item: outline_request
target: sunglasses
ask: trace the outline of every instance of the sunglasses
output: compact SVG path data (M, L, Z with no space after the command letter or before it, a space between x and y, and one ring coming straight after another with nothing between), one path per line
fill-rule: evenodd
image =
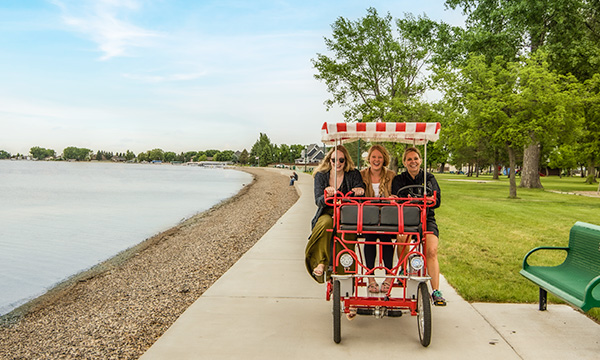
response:
M339 164L344 164L345 162L345 158L341 158L337 159L337 162L341 163ZM336 159L335 158L331 158L331 162L335 163L336 161Z

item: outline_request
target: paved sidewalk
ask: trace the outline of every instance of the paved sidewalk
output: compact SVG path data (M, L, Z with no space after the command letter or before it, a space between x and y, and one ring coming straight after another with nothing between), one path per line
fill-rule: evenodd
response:
M600 325L565 305L550 305L547 312L539 312L535 304L471 304L461 299L442 277L441 288L449 305L445 307L433 307L433 327L431 345L425 348L420 345L415 317L408 315L399 318L376 319L368 316L358 316L352 322L342 318L342 342L336 345L332 339L332 304L325 300L325 287L314 282L307 274L304 265L304 249L310 229L310 221L315 211L311 176L300 173L300 180L294 184L301 193L300 199L239 261L195 302L141 358L145 360L158 359L317 359L413 358L426 359L595 359L600 358ZM290 170L268 169L289 175Z

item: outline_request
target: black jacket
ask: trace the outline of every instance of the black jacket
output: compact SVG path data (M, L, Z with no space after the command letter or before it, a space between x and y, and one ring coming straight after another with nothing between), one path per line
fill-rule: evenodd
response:
M323 213L324 209L326 208L324 192L325 188L329 187L329 181L330 172L319 172L314 175L314 190L315 202L318 207L317 211L311 222L311 229L314 227L318 219ZM359 171L355 169L345 173L343 181L338 190L344 194L348 193L354 188L360 187L364 189L365 186Z
M392 181L392 194L397 195L398 190L405 186L412 185L423 185L423 181L424 171L420 170L419 174L413 179L410 174L406 171L402 173L397 175ZM435 213L433 209L438 208L441 203L441 191L436 179L431 173L427 173L427 187L436 192L436 204L432 207L428 209L427 216L432 218L435 217ZM417 190L418 194L422 195L422 188Z

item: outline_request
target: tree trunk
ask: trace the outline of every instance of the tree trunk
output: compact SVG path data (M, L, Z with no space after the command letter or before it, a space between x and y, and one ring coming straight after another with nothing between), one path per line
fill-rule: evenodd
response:
M516 158L514 150L511 145L507 145L507 147L509 158L509 164L510 168L509 175L509 182L510 186L509 191L509 198L516 199L517 197L517 189L515 176L516 170L515 171L516 165Z
M543 188L540 179L539 171L540 153L540 143L532 137L532 143L525 147L523 157L523 167L521 173L521 178L520 187L527 188ZM512 171L512 164L511 169Z
M499 178L499 169L500 165L499 164L495 164L493 170L493 178L494 180L498 180Z
M591 156L588 160L587 171L586 183L589 184L594 184L596 181L595 175L595 171L594 160Z
M442 175L445 171L445 162L441 163L441 165L439 173L442 173Z

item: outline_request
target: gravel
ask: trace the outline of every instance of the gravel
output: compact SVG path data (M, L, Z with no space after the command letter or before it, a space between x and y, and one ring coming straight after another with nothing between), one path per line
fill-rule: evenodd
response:
M245 187L235 196L198 215L187 220L175 227L153 237L82 274L77 275L44 295L0 319L0 359L137 359L161 336L176 319L273 226L276 222L299 198L294 186L289 186L289 177L259 168L242 168L254 176L254 181Z

